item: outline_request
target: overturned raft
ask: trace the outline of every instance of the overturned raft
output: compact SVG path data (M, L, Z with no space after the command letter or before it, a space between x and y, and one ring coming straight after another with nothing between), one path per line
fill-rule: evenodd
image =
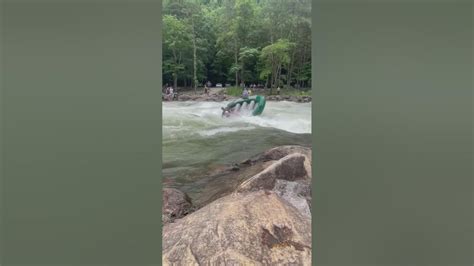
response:
M264 110L266 101L264 96L258 95L254 96L251 96L247 98L241 98L231 102L227 105L227 109L233 111L231 112L239 111L241 107L245 104L249 107L253 108L252 115L255 116L260 115L263 111Z

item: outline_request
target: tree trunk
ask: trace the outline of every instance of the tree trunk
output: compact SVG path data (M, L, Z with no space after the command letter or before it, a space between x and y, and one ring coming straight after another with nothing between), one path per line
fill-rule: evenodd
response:
M287 86L290 87L292 74L292 70L294 63L294 57L296 52L296 48L295 50L294 48L291 56L290 61L288 65L287 82Z
M303 56L301 66L302 72L304 69L304 67L306 59L306 45L303 45ZM304 85L304 80L302 86L303 87Z
M281 63L278 67L277 82L277 86L281 85L280 84L281 74L282 67Z
M272 90L273 90L275 84L276 72L274 65L272 68L271 82L270 85L270 94L272 94Z
M194 19L192 19L193 40L193 72L194 90L196 94L197 92L197 62L196 49L197 51L196 42L196 37L194 25Z
M238 71L239 70L235 69L235 81L236 85L234 86L239 87L238 78ZM238 63L238 54L237 49L236 47L235 54L235 67L237 67ZM236 46L236 42L235 40L235 44Z
M177 78L178 80L177 76L178 78L176 71L174 74L173 72L174 85L174 89L178 88L177 87Z
M303 70L305 57L306 50L306 46L304 44L303 46L303 50L299 59L299 64L300 62L298 69L298 77L297 82L301 88L303 85L303 81L299 78L301 78L301 74Z
M173 72L174 86L175 90L177 87L178 72L177 69L176 69L179 62L179 59L177 55L175 50L173 50L173 56L174 60L175 68Z
M241 81L242 82L245 84L244 76L243 72L244 74L244 64L242 61L242 66L240 71L240 75Z

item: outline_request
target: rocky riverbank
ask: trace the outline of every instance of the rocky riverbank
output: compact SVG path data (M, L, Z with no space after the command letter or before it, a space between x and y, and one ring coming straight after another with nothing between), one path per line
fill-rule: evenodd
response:
M215 101L213 102L228 101L238 99L239 97L227 95L223 89L218 89L215 88L211 89L209 94L205 94L201 91L196 92L192 91L187 91L179 92L177 98L178 101ZM287 101L304 103L305 102L312 102L312 96L306 96L284 95L270 95L265 97L267 101ZM259 94L259 91L255 91L254 94ZM162 99L166 100L165 98Z
M237 164L217 170L228 178L228 185L199 203L194 205L187 195L176 189L165 188L163 195L163 265L245 265L249 264L280 265L311 265L311 161L312 153L310 148L298 146L281 146L270 150Z
M301 96L283 95L270 95L272 96L268 96L265 98L269 101L284 101L301 102L310 102L312 101L312 97L310 96Z

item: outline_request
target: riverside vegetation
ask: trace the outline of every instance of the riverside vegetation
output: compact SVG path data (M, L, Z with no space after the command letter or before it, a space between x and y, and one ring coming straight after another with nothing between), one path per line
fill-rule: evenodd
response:
M307 0L292 1L282 0L164 0L163 5L163 82L176 88L190 88L196 90L209 80L213 83L230 84L236 87L253 84L260 84L260 87L268 88L271 95L277 87L300 90L311 87L311 2Z

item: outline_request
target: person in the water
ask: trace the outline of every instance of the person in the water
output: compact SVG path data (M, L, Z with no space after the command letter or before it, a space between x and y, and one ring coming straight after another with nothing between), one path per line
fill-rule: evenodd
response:
M229 117L230 115L230 108L227 107L223 108L225 107L221 107L222 111L223 111L222 113L222 117Z

